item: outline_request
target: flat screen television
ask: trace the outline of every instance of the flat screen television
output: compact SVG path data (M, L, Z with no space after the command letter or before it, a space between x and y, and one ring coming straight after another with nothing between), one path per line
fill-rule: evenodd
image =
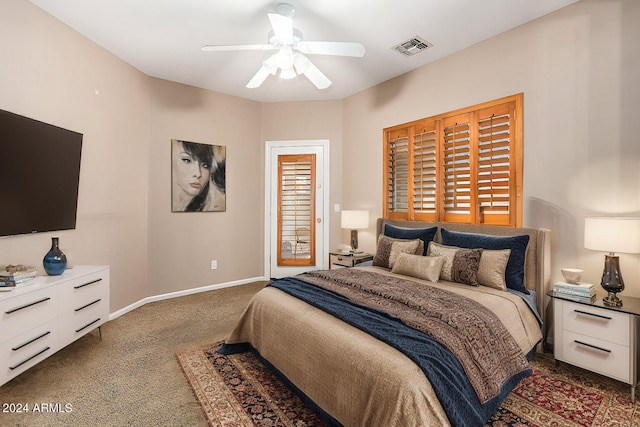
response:
M81 153L83 135L78 133L6 111L0 109L0 236L11 236L31 233L75 229L76 222Z

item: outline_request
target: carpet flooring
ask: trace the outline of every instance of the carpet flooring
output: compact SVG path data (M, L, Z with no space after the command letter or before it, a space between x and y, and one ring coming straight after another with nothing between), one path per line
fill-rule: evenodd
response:
M533 373L518 384L486 427L544 427L548 426L585 427L627 427L640 426L640 403L632 404L630 400L629 387L621 383L563 363L557 369L550 354L538 354L532 361ZM220 344L215 344L201 349L180 352L176 356L201 406L210 426L297 426L320 426L325 424L292 393L250 352L228 356L215 353Z
M267 283L258 282L149 303L106 323L102 328L102 337L95 331L78 340L0 387L0 405L18 404L29 405L29 411L0 410L0 426L7 426L196 426L207 426L201 409L175 360L176 352L203 347L228 336L252 296ZM52 406L54 411L41 410ZM63 409L56 412L56 404ZM39 411L34 410L37 404Z

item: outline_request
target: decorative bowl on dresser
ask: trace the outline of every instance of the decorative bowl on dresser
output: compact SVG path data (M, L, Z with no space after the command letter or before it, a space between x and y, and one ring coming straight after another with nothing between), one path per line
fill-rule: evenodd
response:
M99 327L108 320L110 312L109 303L109 266L76 266L57 276L38 276L8 292L0 293L0 386L89 332Z

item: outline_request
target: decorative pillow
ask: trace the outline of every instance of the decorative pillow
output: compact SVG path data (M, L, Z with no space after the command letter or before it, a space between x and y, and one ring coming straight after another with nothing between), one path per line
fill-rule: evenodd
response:
M455 232L441 228L442 244L466 248L478 248L494 250L510 249L511 251L505 273L506 287L528 294L530 292L525 288L524 281L524 271L526 250L529 240L529 235L505 236L497 236L482 234Z
M440 275L440 279L461 283L473 286L479 286L477 276L482 249L470 249L446 246L434 242L430 242L428 248L428 256L440 256L445 258L445 260Z
M415 239L420 239L424 244L422 255L426 255L426 251L428 243L433 240L437 231L437 226L426 228L415 228L401 227L385 223L382 234L393 238L410 240Z
M415 254L418 247L422 242L418 239L412 240L394 239L380 234L378 240L376 253L373 260L373 265L391 269L399 253L406 253ZM393 262L391 262L392 256L393 258Z
M477 277L479 284L501 290L506 290L506 283L505 274L507 265L511 251L510 249L506 249L502 250L483 250L480 259Z
M393 273L401 274L427 280L431 282L438 282L445 259L444 257L438 256L426 256L411 254L400 254L397 259L392 269Z

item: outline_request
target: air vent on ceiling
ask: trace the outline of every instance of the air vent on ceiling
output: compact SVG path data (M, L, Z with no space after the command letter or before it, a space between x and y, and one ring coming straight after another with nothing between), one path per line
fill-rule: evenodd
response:
M426 41L420 37L417 36L405 42L399 44L391 48L404 55L409 56L413 55L429 48L434 45Z

